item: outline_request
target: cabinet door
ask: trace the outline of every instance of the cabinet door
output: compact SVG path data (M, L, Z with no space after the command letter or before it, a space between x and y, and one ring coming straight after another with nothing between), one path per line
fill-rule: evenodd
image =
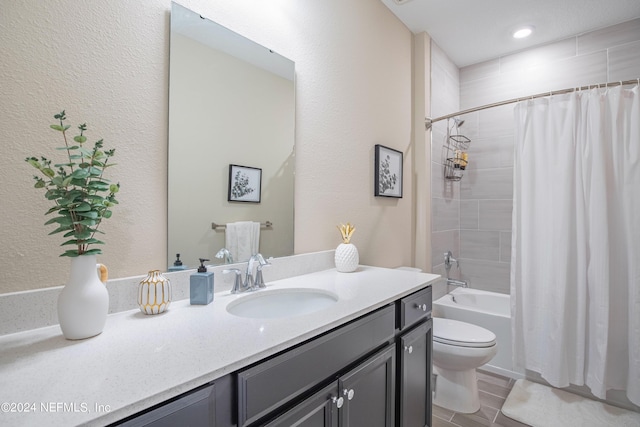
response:
M265 427L337 427L337 419L338 409L343 406L344 399L338 398L337 393L338 389L335 381L328 386L313 395L291 409L265 425Z
M184 395L172 401L117 425L129 427L167 427L182 426L187 427L216 426L215 415L215 389L214 385L209 385L202 388Z
M394 423L395 385L395 345L390 345L363 362L346 374L339 378L339 391L344 399L344 404L339 411L339 427L392 427Z
M400 337L399 344L399 390L400 394L399 415L399 427L418 427L431 426L432 422L431 411L431 372L432 362L431 358L432 348L432 320L430 319Z

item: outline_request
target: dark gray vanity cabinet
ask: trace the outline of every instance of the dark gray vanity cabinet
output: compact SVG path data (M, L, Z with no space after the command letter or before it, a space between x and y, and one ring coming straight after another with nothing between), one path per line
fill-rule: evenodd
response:
M431 307L431 286L400 300L399 320L400 332L397 339L398 355L398 406L397 427L432 427L432 404L431 385L432 363L432 330Z
M393 304L377 310L323 335L238 373L238 426L258 425L265 419L282 410L314 389L344 373L348 369L378 349L392 342L395 336L395 308ZM345 377L343 381L354 383L354 378ZM348 400L348 395L343 400Z
M367 359L288 411L267 423L266 427L361 427L394 427L395 401L395 345L391 344Z

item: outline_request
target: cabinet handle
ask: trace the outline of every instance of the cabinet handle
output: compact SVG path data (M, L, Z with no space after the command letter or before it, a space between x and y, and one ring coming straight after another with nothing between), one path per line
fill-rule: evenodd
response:
M411 354L413 350L412 346L405 346L404 349L406 352L407 350L409 354Z
M416 304L416 308L419 310L421 310L425 312L427 311L427 305L425 304Z
M336 404L337 408L339 409L343 406L344 402L344 398L342 397L333 397L332 400L333 403Z
M355 394L355 393L353 389L348 390L346 389L345 388L343 392L346 397L347 395L347 398L349 401L352 400Z

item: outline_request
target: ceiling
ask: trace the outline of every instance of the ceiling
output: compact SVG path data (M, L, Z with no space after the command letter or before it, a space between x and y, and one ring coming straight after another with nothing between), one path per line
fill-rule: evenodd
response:
M380 0L414 33L427 32L435 43L446 52L449 57L459 68L492 59L528 48L559 40L640 17L640 0L423 0ZM515 29L523 24L535 27L534 33L526 39L513 39L512 34Z

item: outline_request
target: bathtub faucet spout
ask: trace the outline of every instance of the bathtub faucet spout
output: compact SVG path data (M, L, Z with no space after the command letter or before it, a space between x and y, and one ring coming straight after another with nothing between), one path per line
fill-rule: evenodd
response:
M447 285L457 286L459 287L468 288L468 284L467 281L462 280L450 279L448 277L447 281Z

